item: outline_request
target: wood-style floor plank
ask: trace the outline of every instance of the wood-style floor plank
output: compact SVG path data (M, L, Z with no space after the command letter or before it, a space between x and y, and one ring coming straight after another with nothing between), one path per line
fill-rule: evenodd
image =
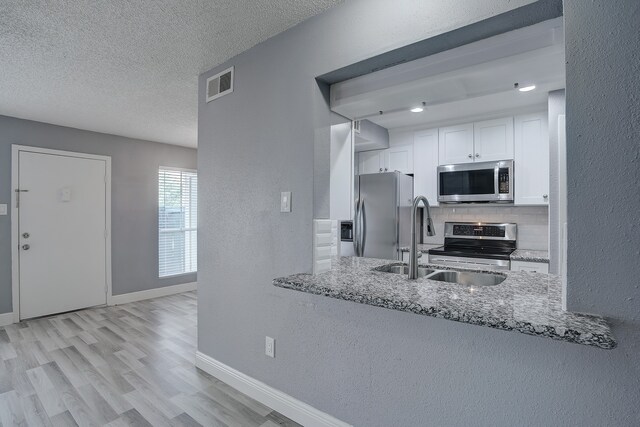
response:
M188 426L257 427L298 426L294 422L194 367L197 336L197 296L195 292L186 293L112 307L100 307L31 320L0 328L0 427L17 426L42 426L46 427L71 426Z

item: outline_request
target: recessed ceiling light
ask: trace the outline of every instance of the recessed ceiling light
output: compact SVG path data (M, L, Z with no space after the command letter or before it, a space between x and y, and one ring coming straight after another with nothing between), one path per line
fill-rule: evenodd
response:
M519 83L515 83L513 87L517 89L521 92L528 92L533 90L537 87L535 85L531 84L532 85L520 86Z
M414 107L413 109L412 107L410 111L414 113L418 113L423 111L425 110L421 107Z

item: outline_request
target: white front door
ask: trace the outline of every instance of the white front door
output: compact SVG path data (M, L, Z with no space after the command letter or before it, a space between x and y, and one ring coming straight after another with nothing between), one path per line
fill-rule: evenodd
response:
M107 168L105 160L21 151L18 156L19 222L19 294L20 318L24 319L106 304L106 176Z

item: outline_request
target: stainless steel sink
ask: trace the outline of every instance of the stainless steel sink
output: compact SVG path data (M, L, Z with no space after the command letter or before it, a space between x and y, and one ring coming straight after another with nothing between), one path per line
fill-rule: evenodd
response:
M464 271L446 270L436 270L418 266L418 277L438 281L463 285L464 286L475 287L494 286L503 282L507 277L497 274ZM405 264L389 264L375 268L375 271L398 274L408 275L409 266Z
M385 265L376 269L376 271L384 272L389 273L402 274L407 275L409 270L408 265L400 265L396 264L396 265L391 264L389 265ZM435 272L435 270L423 267L418 267L418 277L424 277Z
M475 286L479 287L488 286L494 286L499 284L504 281L507 277L498 274L482 273L459 271L437 271L437 272L428 277L428 279L432 280L458 284L466 286Z

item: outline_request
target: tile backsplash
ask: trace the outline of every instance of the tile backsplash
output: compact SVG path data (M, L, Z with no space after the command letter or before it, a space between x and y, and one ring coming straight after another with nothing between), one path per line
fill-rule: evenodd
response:
M540 250L548 250L549 227L547 206L533 206L515 207L493 206L489 207L485 206L455 207L442 206L431 208L432 219L436 230L436 236L424 236L424 243L442 244L444 240L444 222L505 222L516 223L518 227L517 247L521 249Z

